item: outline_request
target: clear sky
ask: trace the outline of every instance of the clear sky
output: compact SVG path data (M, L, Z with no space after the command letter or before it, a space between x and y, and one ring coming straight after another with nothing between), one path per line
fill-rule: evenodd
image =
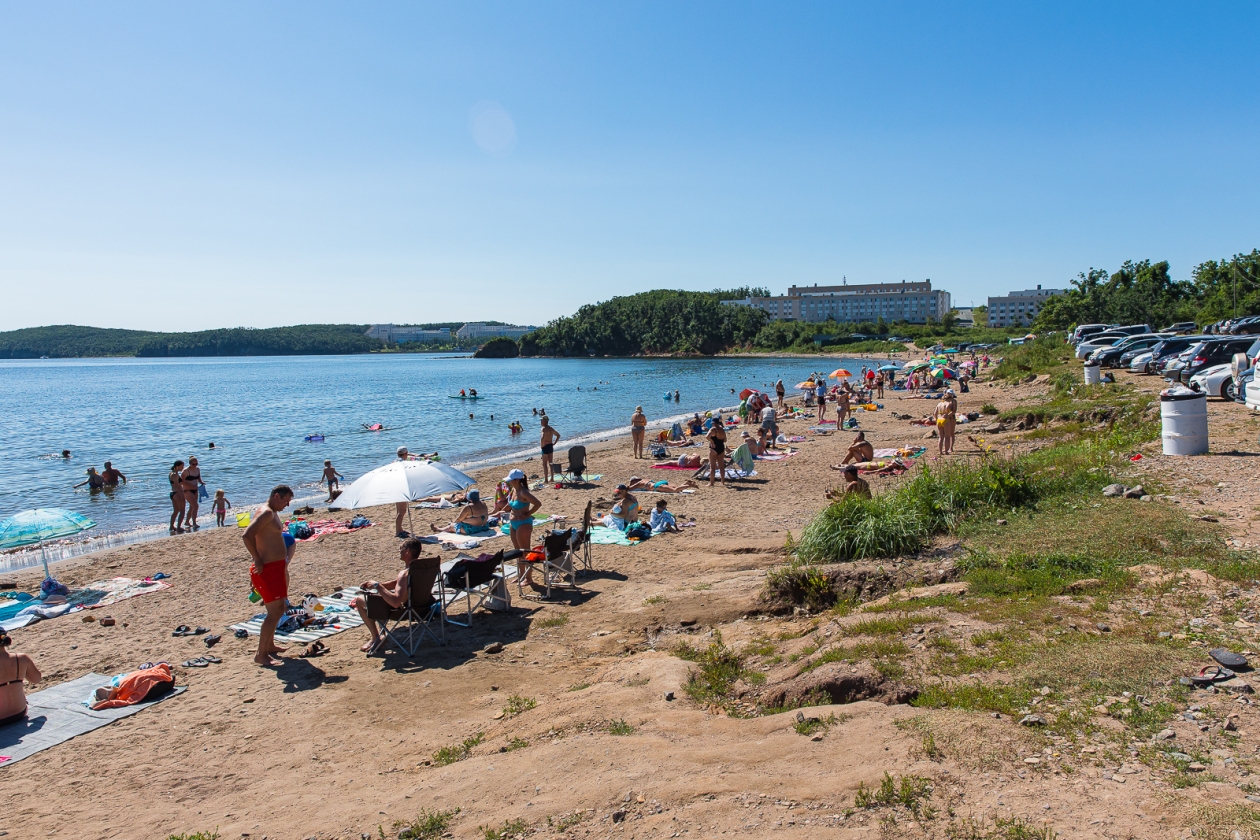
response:
M1250 45L1260 17L1257 3L507 3L24 3L3 0L0 11L0 329L61 323L152 329L489 319L541 324L586 303L653 288L708 289L755 283L781 294L789 284L930 279L962 305L1013 289L1063 285L1079 271L1141 258L1168 259L1180 279L1198 262L1259 247L1260 56Z

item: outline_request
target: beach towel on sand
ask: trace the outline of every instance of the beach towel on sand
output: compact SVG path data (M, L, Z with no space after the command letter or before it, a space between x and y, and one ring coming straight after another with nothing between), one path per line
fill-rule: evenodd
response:
M94 711L122 708L140 703L149 697L151 693L156 697L155 690L160 691L165 686L173 687L174 680L169 663L161 662L152 667L125 674L118 678L116 685L111 680L111 687L115 689L113 698L93 703L89 707Z
M28 709L26 719L0 727L0 767L5 767L41 751L141 711L161 701L184 692L186 688L181 686L156 698L120 708L93 711L82 703L96 688L111 684L112 677L91 673L80 678L32 693L27 697Z
M348 609L349 602L353 596L360 593L356 587L343 589L338 592L341 597L337 598L330 596L317 598L319 602L329 609L316 613L330 622L325 627L311 627L285 632L278 630L275 635L276 641L282 644L290 642L303 645L362 625L362 620L356 611ZM258 636L265 613L258 613L248 620L230 625L231 630L244 630L253 636Z

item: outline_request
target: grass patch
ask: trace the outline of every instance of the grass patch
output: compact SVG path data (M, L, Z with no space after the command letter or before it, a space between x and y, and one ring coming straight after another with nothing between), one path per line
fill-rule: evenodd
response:
M221 836L216 830L211 832L201 832L174 834L168 835L168 840L220 840Z
M766 591L783 592L792 603L801 603L811 610L817 611L825 609L838 602L831 578L813 564L794 559L785 565L773 568L767 572Z
M684 690L692 700L706 706L717 706L731 712L733 707L733 690L736 682L742 679L749 681L764 680L764 674L746 669L744 656L725 646L719 634L715 634L715 639L706 649L700 650L684 642L677 646L672 653L678 657L696 664L698 668L690 673Z
M809 662L801 669L801 673L806 673L831 662L851 662L865 660L870 660L875 668L889 678L897 678L905 672L896 670L901 666L892 667L897 661L909 654L908 648L900 641L877 640L872 642L859 643L851 646L839 646L830 648L817 658Z
M535 699L518 695L510 695L503 710L504 717L512 717L534 708L538 705Z
M1059 336L1041 336L1033 341L1018 345L1010 345L1003 349L1003 358L991 371L991 376L996 379L1011 381L1056 370L1066 364L1075 355L1072 346L1066 343Z
M460 811L458 807L447 811L423 809L418 817L410 821L396 821L393 825L393 833L400 840L436 840L446 833L454 818ZM381 838L385 837L383 830L377 828Z
M831 727L843 722L848 716L842 718L830 713L826 718L806 717L803 713L799 713L796 721L793 726L794 730L802 736L811 736L819 732L824 732Z
M635 727L623 719L609 721L607 728L607 732L612 735L620 736L631 735L636 731Z
M867 789L863 783L859 783L858 790L855 796L855 808L871 809L879 807L904 806L918 816L924 800L931 796L932 786L928 779L915 775L903 776L899 779L885 772L878 789Z
M563 627L569 623L569 617L566 613L565 614L551 615L539 619L535 622L535 626L543 629Z
M582 682L572 685L566 690L572 692L583 690L590 687L591 684L587 682Z
M518 737L512 737L507 744L502 750L504 752L509 752L525 748L530 746L529 742Z
M948 840L1054 840L1059 835L1049 826L1039 826L1020 817L1005 818L996 817L991 822L966 818L952 823L946 827L945 836Z
M584 811L576 811L569 814L562 815L554 818L549 816L547 819L548 826L559 832L564 832L573 827L579 824L590 815Z
M669 602L666 596L658 594L649 597L643 600L642 604L646 606L658 605L665 604Z
M509 838L524 837L528 831L528 825L522 818L509 821L505 821L500 827L478 826L485 840L509 840Z
M934 684L923 687L916 698L911 701L911 705L921 708L952 708L975 711L998 712L1013 716L1020 709L1025 707L1034 695L1033 689L1027 687L996 684L970 683L961 685Z
M435 752L432 759L434 766L445 766L468 758L474 748L483 742L484 734L479 732L464 740L461 744L451 747L444 747Z
M895 618L882 617L863 620L842 628L842 635L849 637L868 635L876 636L885 635L899 635L909 630L913 622L909 615L903 615Z

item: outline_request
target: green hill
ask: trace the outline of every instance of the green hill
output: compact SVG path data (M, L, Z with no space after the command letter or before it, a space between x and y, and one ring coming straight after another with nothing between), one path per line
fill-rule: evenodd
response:
M316 324L262 329L238 328L182 333L167 333L62 325L22 329L0 333L0 358L12 359L49 357L56 358L124 356L161 357L285 355L330 355L363 353L383 349L382 341L364 336L365 325L326 325Z

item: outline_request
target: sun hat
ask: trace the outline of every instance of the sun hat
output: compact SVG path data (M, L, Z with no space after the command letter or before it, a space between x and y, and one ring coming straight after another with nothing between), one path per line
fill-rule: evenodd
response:
M507 475L504 480L509 481L524 480L526 477L525 473L519 469L513 469Z
M401 446L397 448L396 454L400 456L408 454L408 450L406 446Z
M473 489L467 492L466 497L469 501L474 502L478 502L480 499L480 495L478 490Z

